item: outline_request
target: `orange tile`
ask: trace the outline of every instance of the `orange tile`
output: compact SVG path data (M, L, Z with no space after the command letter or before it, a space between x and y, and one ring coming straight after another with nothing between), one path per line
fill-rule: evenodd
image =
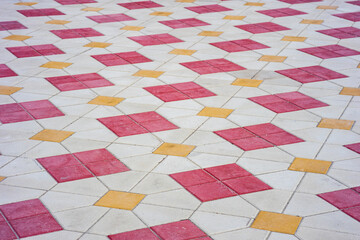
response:
M302 42L306 40L308 38L304 37L289 36L285 36L280 40L283 41L289 41Z
M355 88L345 87L341 90L340 95L343 95L358 96L360 96L360 88Z
M0 176L0 182L4 180L6 177L4 177Z
M105 48L111 45L112 45L112 43L96 42L92 42L90 43L89 43L85 45L84 46L84 47L99 48Z
M228 15L223 18L223 19L230 20L242 20L247 16L240 16L232 15Z
M169 53L169 54L182 55L191 55L195 53L196 51L196 50L180 49L175 49L170 52Z
M45 23L47 24L51 24L64 25L71 22L72 21L58 20L51 20Z
M321 24L325 21L321 20L314 20L308 19L304 19L299 23L304 24Z
M335 10L339 7L337 6L333 6L321 5L316 8L318 9L331 10Z
M320 160L301 158L295 158L294 160L288 169L291 170L295 171L308 172L324 174L326 174L330 167L332 163L333 162Z
M105 8L98 8L92 7L89 7L81 9L83 11L93 11L97 12L102 10Z
M239 78L235 80L232 84L232 85L248 87L257 87L263 82L262 80L248 79L241 79Z
M217 108L211 107L205 107L196 115L201 116L205 116L212 117L225 118L229 116L234 110L232 109Z
M75 132L56 130L49 129L45 129L43 130L30 138L30 139L35 140L44 141L57 142L61 142L72 135Z
M272 212L260 211L251 226L251 228L253 228L265 230L274 232L278 232L288 234L295 234L296 231L300 223L302 218L297 216L283 214L277 213Z
M174 13L172 12L153 12L149 15L160 16L168 16Z
M37 2L17 2L19 3L15 3L15 5L30 6L37 4Z
M196 146L179 144L171 143L164 143L152 153L155 153L153 154L170 155L175 156L186 157L195 147Z
M88 102L88 104L102 105L109 106L115 106L124 100L124 98L113 97L103 96L99 96L95 98Z
M348 120L330 119L325 118L321 120L317 127L322 128L338 129L349 130L351 129L354 123L354 121Z
M258 61L274 62L282 62L288 57L282 56L277 56L267 55L263 55Z
M48 68L63 69L71 65L72 65L72 63L62 62L57 62L51 61L49 62L48 62L40 66L41 67Z
M23 41L28 39L32 37L33 36L18 35L12 35L8 36L2 39L10 40L19 41Z
M121 29L121 30L132 31L139 31L143 29L145 27L137 26L126 26L122 28Z
M21 87L4 86L0 86L0 95L10 95L22 89Z
M133 193L116 191L109 191L93 205L97 206L101 206L104 207L121 209L128 210L133 210L142 200L145 196L146 195Z
M248 2L243 5L247 6L262 6L266 3L254 2Z
M153 78L157 78L163 74L165 72L160 71L144 70L140 70L134 74L133 75L133 76L144 77Z
M194 0L176 0L176 2L190 3L192 3L196 1Z
M216 37L220 36L223 32L213 31L203 31L199 33L198 36L207 36Z

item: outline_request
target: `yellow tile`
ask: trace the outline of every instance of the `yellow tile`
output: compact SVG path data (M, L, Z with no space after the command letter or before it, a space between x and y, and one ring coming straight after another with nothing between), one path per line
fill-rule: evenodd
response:
M51 61L49 62L48 62L40 66L41 67L48 68L63 69L73 64L71 63L61 62L57 62Z
M360 68L360 64L358 64L357 68Z
M195 147L196 146L179 144L171 143L164 143L152 153L156 154L169 155L175 156L186 157Z
M75 132L56 130L49 129L45 129L43 130L30 138L30 139L35 140L45 141L56 142L61 142L72 135Z
M8 40L23 41L28 39L32 37L33 36L18 35L11 35L9 36L2 39L4 39Z
M301 158L295 158L294 160L288 169L291 170L295 171L308 172L324 174L326 174L332 163L333 162L320 160Z
M0 177L0 182L4 180L6 178L1 176Z
M145 196L146 195L140 194L132 193L116 191L109 191L93 205L97 206L101 206L104 207L122 209L127 210L131 210L135 208L141 201Z
M306 24L321 24L325 21L321 20L314 20L308 19L304 19L299 23Z
M283 41L289 41L302 42L306 40L308 38L304 37L289 36L285 36L280 40Z
M205 107L196 115L201 116L205 116L212 117L225 118L233 112L233 109L216 108L212 107Z
M97 12L102 10L105 8L98 8L92 7L89 7L81 9L83 11L93 11Z
M37 4L37 2L19 2L14 5L16 5L31 6Z
M257 87L263 82L262 80L248 79L237 79L231 84L233 85L249 87Z
M321 5L316 8L318 9L333 10L337 9L339 7L337 6L331 6Z
M222 19L231 20L242 20L247 16L238 16L232 15L228 15L226 16Z
M198 36L210 36L215 37L219 36L224 32L212 31L203 31L199 33Z
M340 95L347 95L356 96L360 96L360 88L356 88L344 87L340 93Z
M139 31L143 29L145 27L137 26L126 26L122 28L121 29L121 30L134 31Z
M267 55L263 55L259 60L259 61L274 62L282 62L288 57L282 56L277 56Z
M264 4L265 3L253 2L248 2L243 5L248 6L263 6Z
M105 48L111 45L112 45L112 43L96 42L92 42L90 43L89 43L85 45L84 46L84 47L99 48Z
M22 89L21 87L17 87L5 86L0 86L0 95L10 95Z
M72 21L58 20L51 20L45 23L47 24L51 24L64 25L71 22Z
M180 49L176 49L172 50L171 52L169 52L170 54L181 55L191 55L195 53L196 51L196 50Z
M192 3L196 1L194 0L176 0L176 2L190 3Z
M256 218L251 226L253 228L271 231L273 232L277 232L289 234L295 234L296 231L299 225L302 218L297 216L283 214L270 212L260 211Z
M330 119L325 118L321 120L317 127L322 128L338 129L349 130L351 129L354 123L354 121L348 120Z
M153 78L157 78L163 74L165 72L160 71L144 70L140 70L134 74L133 75L133 76L146 77Z
M149 15L160 16L168 16L174 13L172 12L153 12Z
M103 96L99 96L95 98L88 102L88 104L102 105L111 106L115 106L124 100L124 98L113 97Z

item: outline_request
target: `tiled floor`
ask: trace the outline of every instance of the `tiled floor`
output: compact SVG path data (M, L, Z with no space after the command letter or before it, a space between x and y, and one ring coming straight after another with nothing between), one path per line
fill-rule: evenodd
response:
M22 239L41 240L141 240L184 240L188 239L243 240L360 240L360 1L331 0L43 0L2 0L0 11L0 240Z

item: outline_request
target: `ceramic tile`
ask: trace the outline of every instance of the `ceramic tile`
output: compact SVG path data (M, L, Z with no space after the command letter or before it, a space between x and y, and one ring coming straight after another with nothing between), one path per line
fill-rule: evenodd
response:
M295 234L296 231L300 223L301 219L301 217L271 212L267 212L261 211L255 219L251 226L253 228L261 229L271 231L290 234Z
M44 130L31 137L30 139L35 140L44 141L57 142L61 142L65 140L67 138L71 136L74 132L67 131L63 131L48 129L44 129Z
M352 127L354 123L354 121L337 119L322 119L318 125L318 127L323 128L337 129L350 130Z
M324 174L326 174L329 169L331 165L331 163L330 161L326 161L311 159L299 158L295 158L292 164L290 165L289 170L297 171L310 172Z
M206 107L200 111L197 115L199 116L216 117L221 118L225 118L230 115L233 111L233 109L214 108L211 107Z
M169 143L164 143L152 153L156 154L169 155L173 156L177 156L186 157L195 147L195 146L179 144Z
M103 196L103 197L99 199L99 201L95 203L95 206L100 206L105 207L122 209L127 210L133 210L141 201L145 196L146 195L126 192L110 191Z

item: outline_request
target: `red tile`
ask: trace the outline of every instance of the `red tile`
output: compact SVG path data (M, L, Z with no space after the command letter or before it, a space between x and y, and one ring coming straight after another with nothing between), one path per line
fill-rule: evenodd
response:
M187 96L192 99L201 98L205 97L216 96L214 93L204 88L200 88L198 89L184 90L183 93Z
M49 101L47 100L38 100L40 101L35 101L20 103L21 106L26 109L31 116L35 119L41 119L54 117L63 116L65 115Z
M210 60L209 60L189 62L179 63L185 67L189 68L191 70L200 74L208 74L222 72L237 71L246 69L236 64L225 59L212 59Z
M278 1L284 2L290 4L297 4L306 3L319 2L323 0L280 0Z
M244 129L245 129L261 137L269 134L285 132L284 130L270 123L263 123L265 124L261 124L244 127Z
M360 154L360 142L358 143L357 143L345 145L343 146L351 150Z
M360 6L360 0L356 0L354 1L347 1L346 3L352 4L355 5Z
M357 192L351 189L343 189L345 190L341 190L330 192L319 194L317 195L320 197L331 204L340 209L350 208L351 207L360 206L360 194Z
M197 169L199 170L195 170L184 172L182 172L169 175L180 184L184 187L187 187L202 184L207 183L214 182L217 180L214 178L205 171L201 169Z
M344 39L360 37L360 29L353 27L344 27L342 28L336 28L332 29L322 30L316 31L339 39Z
M3 222L0 221L0 235L2 240L10 240L17 239L17 238L12 230L8 224L9 223Z
M266 104L262 104L262 106L274 112L279 113L283 113L295 111L304 110L298 106L295 105L291 103L286 101L282 101L282 102Z
M165 21L159 21L159 23L161 23L165 25L174 29L183 28L195 27L200 26L204 26L211 25L203 21L199 20L195 18L188 18L186 19L169 20Z
M156 120L158 121L153 121L143 122L139 124L142 126L150 132L156 132L169 130L178 129L178 127L167 120Z
M261 138L257 137L253 137L249 138L239 139L228 141L245 151L255 150L260 149L266 148L273 147L273 145Z
M166 240L182 240L193 239L201 237L205 237L207 236L205 233L189 220L182 220L182 221L170 223L165 224L151 227L151 228L161 239Z
M251 176L251 173L250 173L235 163L234 164L230 164L219 166L207 168L203 169L206 171L221 181L222 181L235 178L247 176Z
M48 211L39 199L31 199L33 200L29 200L13 203L2 205L0 205L0 211L4 214L6 218L10 221L17 219L29 217L43 214L48 213Z
M148 133L148 131L144 128L139 125L126 116L114 116L116 117L99 118L101 119L97 119L110 130L114 132L117 136L121 137L134 135Z
M17 74L4 64L0 64L0 78L9 77L18 76Z
M239 128L226 129L226 130L215 131L214 133L225 139L229 141L232 140L248 138L256 136L254 134L248 131L243 128L239 127Z
M102 161L87 163L86 166L95 176L101 176L118 173L128 171L130 170L122 163L118 160L112 160L110 161Z
M0 22L0 31L13 30L23 29L27 29L27 27L26 27L20 23L16 21L4 21Z
M73 155L69 154L64 154L66 155L50 156L52 157L38 158L37 160L46 170L53 169L61 168L67 166L81 165L80 164L80 163Z
M140 123L145 122L159 120L167 120L160 115L154 111L150 111L150 112L139 113L128 115L128 116L136 122Z
M279 97L275 95L264 95L266 96L261 96L249 98L248 99L256 103L261 105L266 104L277 103L281 103L285 101Z
M66 15L65 14L54 8L49 8L45 9L34 9L20 10L16 10L20 13L26 17L32 17L47 16L64 15Z
M187 9L191 11L195 12L199 14L209 13L216 12L231 11L232 9L224 7L220 5L216 4L211 4L213 5L206 5L190 7L184 7Z
M254 176L246 176L248 177L243 177L224 181L225 184L233 190L240 195L262 191L271 189L273 188L266 184L262 181Z
M117 22L127 21L136 20L136 19L124 14L120 13L118 14L114 14L102 15L92 16L88 16L86 17L98 23L102 23Z
M71 29L53 30L49 31L51 32L60 38L63 39L82 38L89 37L104 36L103 34L91 28L80 28L76 29Z
M86 151L82 152L74 153L74 156L83 163L86 164L94 162L103 161L108 161L117 160L117 158L111 154L108 150L104 149L97 149L95 150Z
M237 52L253 50L268 48L270 48L267 46L257 42L250 39L240 39L242 40L224 41L225 42L210 43L210 44L223 50L229 52Z
M298 50L309 54L323 59L335 58L339 57L350 56L359 55L360 53L360 52L351 49L338 45L329 45L325 46L317 47L298 49Z
M171 86L178 90L182 92L188 90L190 90L199 89L204 88L198 84L194 82L185 82L181 83L178 83L169 85Z
M142 229L140 229L132 231L120 233L112 235L110 235L107 237L111 240L136 240L134 239L143 240L159 240L159 239L156 234L153 233L150 229L146 228Z
M62 5L66 5L81 4L93 3L97 3L96 1L92 0L54 0L57 2Z
M131 64L148 62L152 62L152 60L147 58L144 56L134 51L130 52L127 52L111 54L94 55L90 56L92 57L106 66L111 66L124 65Z
M15 103L10 104L0 105L0 122L4 124L8 123L12 123L26 121L35 120L20 106L22 105Z
M236 196L236 193L235 193L222 183L218 181L214 182L208 183L187 187L186 189L201 201L203 202L215 200L229 197Z
M279 133L275 133L262 136L261 137L267 141L277 146L302 142L304 142L305 141L287 132L281 132Z
M360 206L358 206L356 207L344 209L342 211L350 216L360 222Z
M66 166L61 168L57 168L47 169L47 170L52 177L59 183L71 181L88 178L93 177L93 176L84 166L79 164L80 165Z
M13 47L5 48L11 53L18 58L33 57L37 56L41 56L42 55L29 46L23 46L21 47Z
M255 11L257 12L274 18L281 17L293 16L298 15L306 14L308 13L304 12L289 8L278 8L280 9L275 9L265 10Z
M63 230L61 226L58 223L49 213L30 217L26 218L23 218L11 221L10 222L11 225L19 236L22 238L48 233Z
M261 23L251 24L240 25L234 26L236 27L254 34L263 33L273 32L278 31L290 30L289 28L270 22L265 22Z
M158 45L172 43L176 43L183 42L182 40L175 37L171 35L166 33L167 34L158 34L142 36L127 37L130 39L144 46Z
M334 16L345 19L351 21L356 22L360 21L360 12L350 12L350 13L334 14L332 15Z
M137 1L139 2L124 3L120 3L117 5L119 5L130 10L139 9L150 8L163 7L163 6L152 1Z
M359 193L360 193L360 186L352 188L354 190Z

